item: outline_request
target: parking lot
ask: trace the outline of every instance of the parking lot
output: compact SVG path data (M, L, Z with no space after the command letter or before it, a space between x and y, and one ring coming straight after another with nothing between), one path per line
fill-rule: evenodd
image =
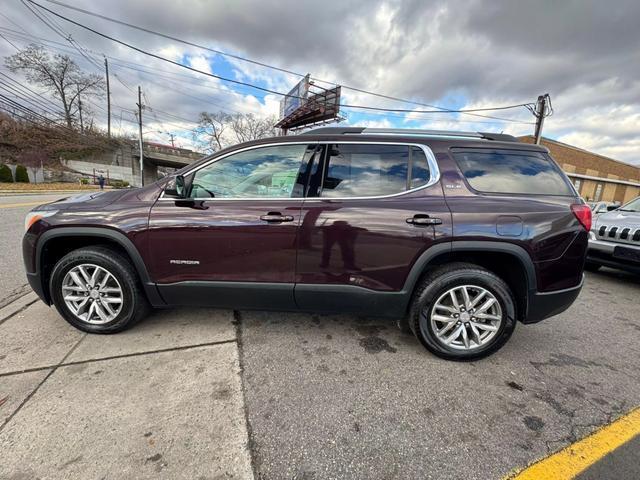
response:
M379 478L498 479L579 439L640 405L640 317L638 313L640 278L605 268L587 277L581 296L567 312L534 326L518 325L511 341L495 355L474 363L447 362L430 355L413 337L400 333L392 322L368 317L201 309L171 309L158 311L132 329L114 336L87 335L72 328L31 293L11 300L0 312L0 478L248 478L281 479ZM596 464L580 478L640 478L636 457L639 446L637 438L623 448L615 462ZM13 272L19 258L4 258L11 268L2 272Z

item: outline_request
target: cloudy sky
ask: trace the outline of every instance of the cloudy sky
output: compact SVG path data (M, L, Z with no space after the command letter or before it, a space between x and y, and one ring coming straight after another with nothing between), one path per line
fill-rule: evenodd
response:
M303 74L308 72L319 81L327 81L421 103L453 109L482 108L534 102L539 94L550 93L555 113L546 120L543 135L640 166L640 3L636 0L592 0L534 1L462 0L432 1L346 0L315 2L300 0L172 0L111 0L107 2L60 0L66 3L218 50ZM12 55L18 49L32 42L44 45L53 52L68 54L85 69L99 73L105 55L110 62L114 131L124 133L135 132L136 88L140 84L145 94L145 138L168 144L170 134L177 135L179 145L192 146L192 131L200 111L252 112L257 115L278 114L280 96L198 74L133 51L40 10L49 26L30 12L20 0L3 0L0 24L0 56ZM72 10L46 0L37 0L41 5L99 31L187 66L286 93L300 77L119 25ZM464 114L384 113L345 108L342 113L348 124L358 125L493 131L519 135L532 133L534 117L526 108L482 113L499 119ZM402 109L431 109L424 106L381 98L346 89L342 103ZM91 108L98 124L105 124L105 100L94 99ZM74 48L65 37L69 34L77 44ZM98 65L81 56L78 47ZM0 72L9 73L1 64Z

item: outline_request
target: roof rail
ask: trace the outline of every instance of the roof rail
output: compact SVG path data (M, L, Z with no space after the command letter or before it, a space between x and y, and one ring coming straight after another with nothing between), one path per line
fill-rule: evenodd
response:
M300 135L356 135L360 134L387 135L407 135L430 136L462 137L469 138L475 138L495 141L514 142L520 142L517 138L511 135L499 133L485 132L468 132L440 130L410 129L386 128L350 127L321 127L304 132Z

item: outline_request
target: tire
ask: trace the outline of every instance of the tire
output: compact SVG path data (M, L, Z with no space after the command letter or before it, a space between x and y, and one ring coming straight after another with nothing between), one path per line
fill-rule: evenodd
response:
M413 330L410 325L409 322L408 317L402 317L404 318L399 318L396 322L396 324L399 330L404 334L411 335L413 334Z
M516 321L513 295L509 287L502 279L491 272L477 265L468 263L454 263L437 268L429 273L420 283L415 291L409 313L408 320L413 333L430 352L444 359L460 361L468 361L483 358L499 350L510 338L515 328ZM478 297L478 304L464 314L463 299L461 293L463 288L467 290L470 300L468 306ZM461 296L460 307L463 313L454 308L450 291L456 287L455 297ZM459 331L459 335L449 346L437 336L436 330L442 333L444 340ZM486 311L480 311L491 297L495 300ZM491 316L492 320L474 318L472 311L476 315ZM447 317L444 322L432 319L432 314L439 318ZM448 334L444 336L445 327L449 328ZM451 307L445 304L451 300ZM455 315L459 315L455 320L451 320ZM482 291L486 292L481 296Z
M585 270L592 272L596 272L603 266L599 264L590 261L586 261L588 262L585 262Z
M69 253L57 262L51 274L49 285L52 300L57 310L66 321L80 330L90 333L108 334L122 331L130 327L140 320L148 313L150 306L142 289L136 273L129 261L115 250L107 247L97 246L78 249ZM78 282L73 279L87 279L81 273L90 273L98 269L96 286L88 289L84 286L78 287ZM76 311L89 316L89 320L80 318L65 301L65 293L69 300L71 294L77 303L71 302L74 307L83 304L82 296L87 296L83 305ZM92 292L99 289L103 278L107 278L104 288L97 292ZM90 307L91 303L98 303L98 306ZM117 302L119 296L121 301Z

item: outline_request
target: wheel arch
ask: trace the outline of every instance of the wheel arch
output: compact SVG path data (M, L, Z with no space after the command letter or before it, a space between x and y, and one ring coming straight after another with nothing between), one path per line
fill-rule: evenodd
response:
M51 303L51 296L49 290L49 278L54 265L58 260L71 251L85 247L100 245L112 247L130 261L136 272L151 305L164 305L156 289L155 284L151 282L146 266L138 250L128 237L121 232L107 228L97 227L61 227L44 232L37 242L36 251L36 270L39 274L46 303ZM51 255L50 259L45 258L47 254Z
M422 278L434 268L447 263L460 261L473 263L485 268L502 278L509 286L514 294L516 303L518 320L524 320L527 315L530 292L536 292L536 276L535 267L529 255L524 248L511 243L488 241L455 241L435 244L421 255L414 264L408 276L403 289L407 297L407 311L410 306L414 291Z

